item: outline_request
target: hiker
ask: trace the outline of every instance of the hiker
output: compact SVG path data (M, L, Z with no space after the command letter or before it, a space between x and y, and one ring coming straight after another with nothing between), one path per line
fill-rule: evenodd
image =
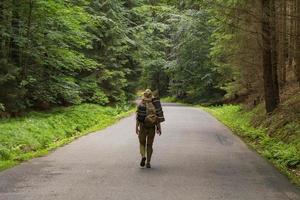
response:
M136 128L136 133L138 136L140 145L140 149L141 159L140 166L144 168L145 164L147 168L151 168L151 163L150 165L151 158L153 151L153 143L156 132L158 135L162 135L161 127L160 123L164 121L163 113L160 101L158 97L154 97L151 90L148 89L144 92L142 100L137 109Z

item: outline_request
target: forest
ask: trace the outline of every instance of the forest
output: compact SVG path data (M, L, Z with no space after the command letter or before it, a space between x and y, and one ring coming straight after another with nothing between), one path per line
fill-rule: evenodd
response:
M0 50L0 107L3 114L16 115L29 109L45 109L60 105L64 106L85 103L93 103L103 105L125 103L135 98L136 90L148 87L159 91L160 96L172 96L187 102L216 103L246 101L255 106L265 100L267 113L273 112L288 89L289 94L299 88L300 76L300 41L297 37L300 33L300 23L298 19L300 4L297 0L279 0L231 1L227 0L153 1L132 0L128 1L76 0L2 0L0 6L1 45Z
M98 111L108 118L113 115L108 121L116 121L116 115L137 98L137 93L147 88L157 91L160 97L173 101L205 106L225 106L219 117L224 117L234 111L241 112L238 116L232 115L232 120L228 122L228 126L239 117L252 113L248 120L251 126L266 128L267 140L261 145L277 144L265 153L266 157L278 161L278 166L286 168L289 172L300 166L300 114L300 0L109 0L1 0L0 5L0 113L3 139L0 138L0 159L10 159L12 150L16 156L20 151L27 152L46 147L49 142L74 132L87 129L96 119L103 120L97 114L95 104L105 108ZM38 139L33 134L34 145L29 137L16 142L20 138L13 130L17 130L20 124L7 120L25 116L29 113L38 111L44 113L39 115L51 116L53 127L48 132L61 128L56 122L65 122L66 128L61 132L63 136L43 137L44 121L39 128L38 122L30 121L27 132L37 129ZM56 113L52 114L52 109L69 108L73 116ZM245 137L256 145L258 139L263 136L253 130L253 135ZM77 120L70 121L75 116L86 120L81 124ZM232 108L228 104L239 105ZM274 143L270 137L277 139Z

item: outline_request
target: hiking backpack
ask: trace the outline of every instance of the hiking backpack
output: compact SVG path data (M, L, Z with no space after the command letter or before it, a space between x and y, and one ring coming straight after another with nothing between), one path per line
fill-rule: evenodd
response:
M152 101L148 102L145 102L146 110L146 115L145 119L144 124L146 127L151 127L155 126L158 122L158 117L156 113L156 109Z

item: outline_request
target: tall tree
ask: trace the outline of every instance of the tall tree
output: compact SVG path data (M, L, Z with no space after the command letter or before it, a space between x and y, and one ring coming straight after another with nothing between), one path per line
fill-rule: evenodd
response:
M295 63L295 70L294 68L296 76L299 86L300 86L300 0L297 0L297 18L296 25L297 23L296 30L297 30L296 35L296 40Z
M266 109L267 113L271 113L278 106L279 102L279 93L277 75L277 65L276 58L277 60L276 43L276 34L274 29L275 27L275 4L274 0L262 0L262 26L263 48L263 76L264 80L265 100Z

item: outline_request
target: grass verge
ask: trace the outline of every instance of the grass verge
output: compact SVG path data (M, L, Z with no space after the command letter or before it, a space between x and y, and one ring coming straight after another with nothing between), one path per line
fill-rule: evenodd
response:
M193 105L197 105L195 104L187 103L187 102L177 99L176 98L176 97L169 96L167 97L163 97L160 99L162 103L174 103L186 105L191 105L189 106Z
M105 128L114 123L121 118L127 116L132 113L133 109L130 107L107 107L91 104L84 104L65 108L59 108L55 109L50 112L32 112L23 117L3 120L0 121L0 170L3 170L13 166L23 161L39 156L47 154L51 150L68 143L81 136L91 132Z
M291 136L298 138L290 142L282 140L278 133L273 135L268 134L269 132L268 127L254 127L252 124L253 119L255 118L256 114L255 110L249 111L242 110L240 106L232 105L224 105L226 106L212 107L206 107L202 108L210 113L227 126L236 134L240 136L246 143L257 151L261 155L267 159L277 167L281 172L285 174L290 178L292 182L299 186L300 186L300 148L299 150L300 142L299 144L300 135L296 134L297 129L292 130ZM277 122L274 121L273 124Z
M166 97L161 98L161 101L167 103L182 103L178 101L175 97L168 96Z

